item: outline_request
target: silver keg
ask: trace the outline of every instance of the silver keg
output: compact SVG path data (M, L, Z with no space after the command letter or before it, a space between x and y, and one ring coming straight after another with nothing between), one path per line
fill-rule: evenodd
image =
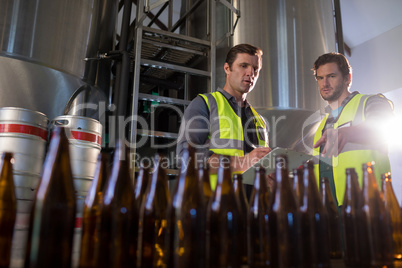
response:
M101 140L102 126L99 121L88 117L69 115L62 115L64 116L59 116L52 120L51 127L60 126L65 128L69 143L70 160L76 195L76 204L77 206L75 231L73 242L72 263L74 268L78 263L79 257L82 226L82 219L85 199L93 180L98 156L101 150Z
M14 107L5 107L0 109L0 152L12 152L14 156L14 163L13 167L14 181L16 187L17 207L17 211L29 214L35 194L35 191L39 183L41 171L44 160L47 140L49 119L42 113L26 109ZM17 219L16 225L27 227L28 222Z
M97 159L101 149L101 140L102 126L99 121L88 117L69 115L63 115L55 118L51 123L51 127L60 126L66 128L68 139L69 137L70 149L70 159L77 199L77 211L82 213L85 198L91 186L96 167Z
M24 258L26 241L29 224L29 217L37 188L39 184L41 171L45 156L46 147L48 132L48 125L49 121L45 114L36 111L15 107L4 107L0 109L0 152L12 152L14 157L13 172L17 202L17 215L12 244L11 267L22 267L22 263Z

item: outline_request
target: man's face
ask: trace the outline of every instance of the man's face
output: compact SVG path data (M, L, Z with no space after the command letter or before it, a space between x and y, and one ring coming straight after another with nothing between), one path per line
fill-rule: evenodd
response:
M331 62L320 66L316 72L316 78L321 97L330 103L338 100L341 95L348 90L350 82L350 76L344 77L340 71L336 63Z
M246 53L239 53L236 58L230 69L228 63L225 63L224 68L227 75L227 81L232 90L242 94L249 93L254 87L258 79L261 65L260 58L256 55L250 55Z

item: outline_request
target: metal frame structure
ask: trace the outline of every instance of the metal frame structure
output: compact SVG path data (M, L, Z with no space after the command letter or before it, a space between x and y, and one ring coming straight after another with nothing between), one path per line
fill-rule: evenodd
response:
M235 27L240 16L240 11L234 7L232 2L236 2L239 7L239 0L227 1L229 0L198 0L188 7L185 13L181 16L177 22L173 25L173 0L160 0L151 4L149 0L121 0L120 7L128 8L131 13L131 3L136 4L136 18L129 27L121 26L126 28L128 32L127 36L133 41L133 47L130 54L131 58L131 64L133 71L133 81L131 107L131 115L134 120L138 117L139 101L155 101L161 103L173 104L186 107L191 102L188 85L188 79L190 75L206 77L208 80L208 91L214 91L216 82L216 46L226 38L232 35ZM141 82L140 84L141 72L145 67L162 70L170 70L175 72L184 73L184 97L180 99L162 96L157 96L140 92ZM162 60L157 60L147 57L145 49L150 46L157 47L161 50L174 51L188 55L207 57L208 61L208 66L207 70L203 70L186 66L182 63L176 64ZM206 27L208 40L195 38L185 34L178 34L174 32L185 23L203 2L207 4L207 23ZM216 7L218 1L229 9L237 18L234 24L229 23L230 27L225 35L219 40L217 40L216 33ZM131 124L129 138L132 145L136 144L137 136L160 137L171 139L177 139L178 134L152 130L147 130L137 129L136 123ZM177 46L171 42L167 42L159 41L165 39L177 40L194 45L193 47ZM164 25L158 18L165 11L168 7L168 26ZM121 105L124 100L123 96L129 96L120 92L123 90L120 86L119 100L118 105ZM136 153L137 148L134 145L131 149L131 153ZM144 24L146 17L152 20L146 25ZM119 45L120 50L125 49L128 42L122 40L125 45L124 49ZM160 8L155 15L151 12ZM233 21L233 15L231 15L229 20ZM160 29L152 28L154 24ZM160 37L160 40L156 39L152 37ZM199 50L197 46L204 48ZM126 10L123 14L128 14ZM127 68L127 64L123 65Z

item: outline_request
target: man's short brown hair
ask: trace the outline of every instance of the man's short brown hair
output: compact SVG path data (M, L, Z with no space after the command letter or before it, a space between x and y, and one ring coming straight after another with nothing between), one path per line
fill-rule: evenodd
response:
M259 48L255 46L248 44L238 44L230 49L227 55L225 62L229 64L230 69L232 65L235 60L236 60L237 54L242 53L246 53L250 55L257 55L260 59L260 64L262 64L262 60L261 60L263 53L263 51Z
M335 52L331 52L331 53L324 54L319 57L318 58L314 63L314 66L312 70L314 71L314 75L316 78L317 74L317 69L321 66L328 63L336 63L340 71L344 77L345 77L352 73L352 69L347 59L343 54Z

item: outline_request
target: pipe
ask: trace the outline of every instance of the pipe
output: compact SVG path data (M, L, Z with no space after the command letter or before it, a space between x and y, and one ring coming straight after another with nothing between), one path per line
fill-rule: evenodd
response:
M115 114L116 122L121 122L117 119L121 116L125 117L127 113L128 87L129 86L130 58L128 51L128 41L130 22L132 0L124 0L124 6L122 22L120 40L119 44L119 48L121 52L121 61L116 61L116 81L114 89L115 97L115 101L114 101L116 108ZM118 139L119 137L123 138L124 132L124 127L116 123L115 132L115 138ZM119 132L122 130L122 133Z
M344 54L345 53L344 48L343 31L342 26L341 11L340 4L340 0L333 0L334 8L335 24L336 30L335 28L336 33L337 47L337 51L342 54Z

